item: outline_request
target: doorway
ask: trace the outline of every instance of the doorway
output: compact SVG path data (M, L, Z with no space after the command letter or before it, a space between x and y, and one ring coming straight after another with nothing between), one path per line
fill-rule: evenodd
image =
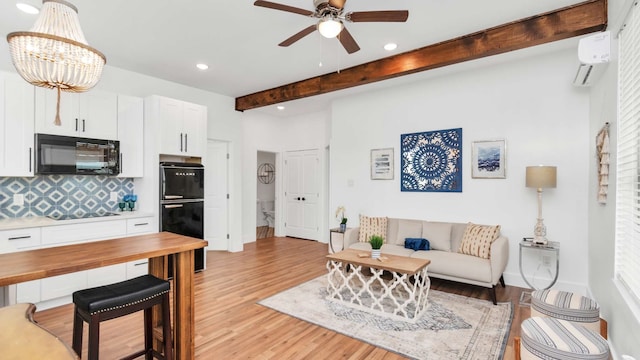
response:
M275 204L276 196L276 178L275 173L276 153L264 151L257 151L257 167L256 174L257 178L256 201L256 240L275 236L274 233L276 218L276 208Z

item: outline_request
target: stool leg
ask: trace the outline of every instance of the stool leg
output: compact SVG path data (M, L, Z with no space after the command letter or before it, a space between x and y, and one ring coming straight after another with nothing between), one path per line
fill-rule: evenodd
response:
M152 345L153 339L152 314L152 307L144 309L144 324L145 358L147 360L153 360L153 350Z
M79 315L77 307L75 307L74 315L73 332L72 343L72 347L75 353L81 358L82 347L83 327L84 321Z
M88 343L89 348L88 359L91 360L99 360L99 348L100 326L100 317L97 315L91 315L89 325L89 345Z
M164 355L166 360L172 360L173 358L172 350L173 350L172 342L171 319L170 308L169 293L163 295L162 309L163 323L163 333L164 351Z

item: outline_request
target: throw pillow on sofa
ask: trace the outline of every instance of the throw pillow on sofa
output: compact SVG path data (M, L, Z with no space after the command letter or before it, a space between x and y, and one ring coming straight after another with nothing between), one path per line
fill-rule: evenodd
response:
M387 222L388 222L386 217L371 217L360 215L359 242L369 242L371 235L378 235L383 237L386 243L387 233Z
M488 260L490 256L490 250L492 242L497 239L500 233L500 225L493 226L481 225L470 223L468 223L463 236L462 242L458 251L460 253L480 257Z
M428 240L423 238L406 238L405 240L404 247L408 249L411 249L416 251L421 250L430 250L430 245Z

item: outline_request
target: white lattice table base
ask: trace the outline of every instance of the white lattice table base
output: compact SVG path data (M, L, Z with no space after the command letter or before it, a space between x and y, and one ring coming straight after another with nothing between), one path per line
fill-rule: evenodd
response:
M343 304L354 308L405 321L416 322L422 315L426 309L428 304L427 298L430 285L430 281L427 275L427 265L413 275L389 270L392 279L383 278L384 270L371 267L351 264L333 260L328 260L327 265L328 272L327 299L341 302ZM363 273L364 270L371 273L371 275Z

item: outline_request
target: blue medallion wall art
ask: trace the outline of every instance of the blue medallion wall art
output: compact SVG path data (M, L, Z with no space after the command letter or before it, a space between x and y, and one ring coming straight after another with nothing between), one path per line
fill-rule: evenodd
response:
M420 192L462 192L462 128L407 134L401 134L401 191Z

